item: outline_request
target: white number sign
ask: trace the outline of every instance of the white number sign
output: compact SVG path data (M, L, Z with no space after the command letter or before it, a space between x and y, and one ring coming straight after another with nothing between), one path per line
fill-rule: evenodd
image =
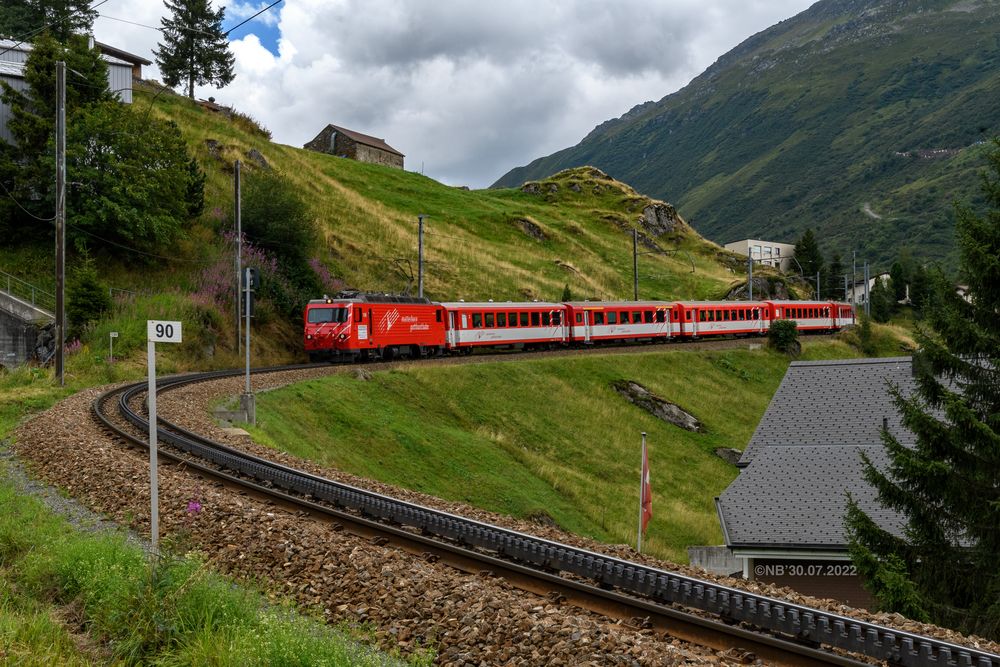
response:
M147 338L149 342L168 343L182 343L181 328L181 322L177 321L159 321L149 320L147 323Z

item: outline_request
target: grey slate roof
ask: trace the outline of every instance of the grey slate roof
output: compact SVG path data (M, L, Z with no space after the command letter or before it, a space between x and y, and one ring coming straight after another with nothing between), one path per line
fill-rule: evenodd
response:
M884 470L888 460L879 433L884 420L893 434L902 444L913 445L915 436L902 425L886 383L896 384L906 396L915 389L910 357L792 363L740 459L741 475L717 498L717 509L728 547L741 547L845 550L846 542L843 525L848 491L880 526L898 535L902 534L903 517L878 505L875 491L864 478L860 453L865 452L876 466Z
M739 466L747 466L763 448L773 445L816 445L847 444L862 445L880 442L879 432L885 418L891 432L902 444L913 444L913 435L901 425L898 412L887 390L887 381L895 384L907 395L915 388L909 356L892 358L802 362L792 363L740 459Z
M900 536L904 523L901 516L880 506L874 490L864 479L860 452L865 452L876 466L884 470L887 459L882 444L836 445L772 446L761 449L750 466L743 470L716 502L727 547L751 547L844 550L846 543L843 524L846 508L846 491L850 491L862 509L882 527Z

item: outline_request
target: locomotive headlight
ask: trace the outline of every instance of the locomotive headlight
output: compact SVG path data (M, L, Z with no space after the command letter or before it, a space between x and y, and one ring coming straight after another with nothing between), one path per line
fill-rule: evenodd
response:
M341 333L340 335L339 333L338 339L342 341L347 339L347 335L345 333Z
M307 334L306 337L307 340L311 340L313 339L313 335L311 334Z

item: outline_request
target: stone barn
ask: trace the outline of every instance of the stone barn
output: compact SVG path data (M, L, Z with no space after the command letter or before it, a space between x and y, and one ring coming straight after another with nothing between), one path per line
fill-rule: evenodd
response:
M304 145L305 149L317 151L370 163L378 164L402 169L404 165L404 155L387 144L384 140L330 124L325 127L314 139Z

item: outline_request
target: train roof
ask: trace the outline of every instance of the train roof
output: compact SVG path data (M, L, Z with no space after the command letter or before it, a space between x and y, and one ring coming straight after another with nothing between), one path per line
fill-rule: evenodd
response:
M581 301L566 302L566 304L574 308L581 309L600 307L620 307L624 308L637 307L670 307L674 302L664 301L644 300L642 301Z
M441 302L440 305L447 308L452 308L456 309L461 308L492 309L497 310L511 308L524 308L529 307L536 308L561 308L564 304L556 302L542 302L538 301L526 302L500 301L476 302L468 302L461 301L457 302Z
M368 303L397 304L429 304L433 303L427 297L417 297L405 295L378 294L372 293L349 292L341 292L336 295L322 299L315 299L308 301L309 305L320 305L331 304L335 302Z

